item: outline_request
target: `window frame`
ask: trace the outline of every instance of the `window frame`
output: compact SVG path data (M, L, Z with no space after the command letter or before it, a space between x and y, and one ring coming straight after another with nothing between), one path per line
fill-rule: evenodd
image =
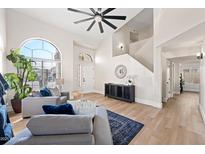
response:
M38 62L44 63L47 62L53 62L57 64L58 63L60 63L60 72L59 76L61 76L58 78L62 78L62 73L63 75L62 68L62 56L61 52L57 46L55 44L48 40L43 38L35 37L34 38L30 38L25 40L21 43L19 48L21 49L25 47L25 48L29 49L27 50L31 50L31 53L32 57L28 56L26 56L26 57ZM59 55L59 59L48 59L44 58L46 59L43 58L33 57L33 50L41 50L51 53L53 52L46 50L42 48L43 49L31 49L27 47L26 46L26 45L29 41L33 41L31 40L39 40L43 42L46 42L52 45L56 50L56 53L57 51ZM32 82L32 86L33 88L33 84ZM45 86L44 84L43 86ZM41 88L40 86L39 88Z

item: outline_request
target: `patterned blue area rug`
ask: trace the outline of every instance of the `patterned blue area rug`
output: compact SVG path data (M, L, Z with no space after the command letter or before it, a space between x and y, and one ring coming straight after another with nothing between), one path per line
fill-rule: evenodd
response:
M144 124L138 122L131 119L127 118L123 116L108 110L107 109L108 115L108 117L111 129L112 136L113 140L113 144L116 145L128 145L131 141L142 128L143 128Z

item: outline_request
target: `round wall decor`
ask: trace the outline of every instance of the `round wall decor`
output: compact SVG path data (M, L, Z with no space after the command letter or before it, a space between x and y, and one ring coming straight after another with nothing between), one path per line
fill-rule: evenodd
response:
M121 79L125 77L127 73L127 69L126 66L122 65L117 65L119 66L116 66L115 70L115 74L117 78Z

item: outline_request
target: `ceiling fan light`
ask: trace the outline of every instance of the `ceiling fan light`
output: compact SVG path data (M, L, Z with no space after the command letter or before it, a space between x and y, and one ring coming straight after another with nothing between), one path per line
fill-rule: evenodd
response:
M97 22L101 22L102 21L102 17L100 15L96 15L94 18L95 21Z

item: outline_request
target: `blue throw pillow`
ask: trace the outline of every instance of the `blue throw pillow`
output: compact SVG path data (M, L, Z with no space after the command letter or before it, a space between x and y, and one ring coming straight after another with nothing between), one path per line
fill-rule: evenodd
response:
M7 115L6 110L6 105L0 105L0 127L4 129L4 128L6 124Z
M64 114L75 115L75 113L71 104L63 104L59 105L44 105L42 106L43 110L45 113L46 114Z
M0 144L2 144L6 143L9 139L13 137L13 132L12 127L10 123L7 123L7 112L6 105L0 105Z
M7 123L4 129L5 136L8 140L13 137L13 134L12 127L11 123Z
M0 74L0 97L2 97L5 93L6 90L8 90L9 86L5 79L3 77L1 73Z
M46 87L44 89L40 90L40 92L41 96L45 97L50 96L52 96L52 94L50 90Z

